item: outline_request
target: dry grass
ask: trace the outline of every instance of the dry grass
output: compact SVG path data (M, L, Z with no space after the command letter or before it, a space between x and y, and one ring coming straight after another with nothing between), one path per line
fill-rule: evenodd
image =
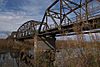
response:
M58 57L56 57L55 66L58 67L100 67L100 41L96 41L98 40L95 38L97 36L92 36L92 37L91 41L84 41L83 37L81 35L79 39L78 37L77 40L67 39L69 40L61 40L56 42L57 46L57 47L59 51L56 55L58 55Z
M68 39L66 40L57 40L56 43L56 47L57 47L56 51L48 50L44 51L40 50L38 50L39 52L37 53L36 62L37 67L100 67L100 45L99 36L95 35L96 36L92 36L92 34L89 34L91 38L91 41L86 41L84 40L82 35L80 34L81 35L77 35L77 40ZM26 49L31 47L28 46L24 44L26 43L20 43L24 45L19 45L19 43L16 43L12 40L5 40L1 39L0 42L0 49L2 50L6 50L10 48L10 49L17 48L20 50L21 49ZM27 40L26 42L28 43ZM34 65L34 62L33 63Z
M97 43L97 44L90 42L92 43L85 43L81 42L80 44L80 42L76 43L75 41L70 41L72 42L67 42L67 44L61 44L64 46L60 46L63 48L57 49L61 52L57 54L60 55L60 58L63 58L59 60L59 56L56 61L58 67L59 67L62 67L63 66L64 67L100 67L100 63L99 65L100 61L100 48L96 46L99 46L100 42ZM62 63L62 66L60 65L60 66L59 65L59 63L61 63Z
M97 39L95 38L100 36L94 35L96 36L91 36L90 35L91 39L90 41L86 41L82 38L84 37L80 35L78 35L77 40L68 39L66 40L58 40L56 41L56 45L57 49L56 49L57 51L55 53L55 61L53 61L54 66L55 67L100 67L100 43L99 38ZM37 54L42 56L38 56L37 65L40 65L37 67L53 67L53 66L49 66L52 65L52 61L51 63L50 60L52 58L47 58L48 56L48 53L41 53L44 51L42 51L39 53ZM53 55L49 54L49 56L52 56L53 58Z

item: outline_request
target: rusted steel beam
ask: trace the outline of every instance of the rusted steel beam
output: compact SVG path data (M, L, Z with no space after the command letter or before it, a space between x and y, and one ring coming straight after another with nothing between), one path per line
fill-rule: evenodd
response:
M48 10L52 8L58 1L59 3L59 0L56 0L55 2L50 5L47 9Z
M81 16L83 17L80 17L78 20L78 24L80 22L86 22L86 19L83 18L86 17L81 15L83 15L84 14L80 15L81 14L81 10L80 13L76 12L77 9L82 9L83 6L86 5L92 1L94 0L87 0L87 4L86 2L84 3L81 2L83 0L80 0L80 3L81 4L78 4L72 1L69 0L57 0L46 9L48 10L46 10L41 23L40 24L38 31L39 35L40 34L44 33L43 34L50 32L58 31L58 32L64 29L68 30L64 27L68 27L70 29L71 28L70 25L71 23L72 25L77 22L76 19L75 21L71 21L73 20L69 17L68 16L69 14L74 13L76 14L75 18L76 18L78 14ZM21 26L21 28L19 30L19 34L23 36L21 36L24 40L24 38L28 38L33 35L35 34L30 34L30 35L29 37L26 33L28 32L28 35L31 31L30 32L28 28L27 30L27 27L28 25L31 29L32 26L31 25L29 26L29 25L28 22L25 26L25 24ZM58 3L56 2L59 2L60 1L60 5L59 3L60 7L59 12L54 11L56 10L52 10L50 9ZM52 19L55 26L55 28L51 29L48 23L49 21L48 22L49 18L47 17L50 17ZM66 10L65 12L63 11L64 7L63 9L64 4L66 4L66 5L69 9L70 11L67 12ZM70 3L74 5L76 6L73 8L69 6L71 5L67 4ZM65 18L67 20L65 21L67 25L64 25L63 27L62 22L64 22ZM60 19L60 23L58 24L59 21L56 21L57 18L57 20ZM89 20L91 19L92 21L93 17L92 20L91 18L89 15L90 18L87 20L91 21ZM64 2L66 1L69 3L66 3ZM42 30L43 27L43 32ZM80 19L82 20L79 20ZM34 25L33 26L34 28ZM35 28L34 29L35 31ZM52 36L52 33L51 34Z
M64 20L65 16L71 13L79 8L80 8L85 5L86 5L86 3L81 4L83 5L79 5L75 8L71 10L65 14L64 13L63 18L61 22ZM94 0L88 0L87 3L87 4L89 3Z
M69 2L70 2L70 3L75 5L78 6L80 5L70 0L63 0Z

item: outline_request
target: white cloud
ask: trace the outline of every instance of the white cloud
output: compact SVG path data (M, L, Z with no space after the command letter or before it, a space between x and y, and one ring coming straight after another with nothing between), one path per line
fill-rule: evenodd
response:
M0 31L12 31L10 32L15 31L22 25L22 24L30 20L32 20L41 21L43 16L46 9L51 3L52 0L44 0L46 1L41 0L35 1L37 0L26 0L29 2L25 3L23 1L23 4L25 5L21 6L20 7L21 10L16 10L18 11L11 9L13 10L8 10L7 8L7 11L5 7L6 5L9 0L0 0ZM2 11L4 8L4 12Z
M19 15L12 12L5 12L5 14L2 13L0 16L0 31L14 31L18 29L22 24L30 20L35 20L40 21L40 17L41 18L43 17L41 15L35 16L37 15L33 16L26 16L25 14L21 15L20 16L20 12Z

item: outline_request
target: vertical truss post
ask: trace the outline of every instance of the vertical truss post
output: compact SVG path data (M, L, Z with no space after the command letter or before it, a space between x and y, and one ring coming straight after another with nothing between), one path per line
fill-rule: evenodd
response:
M80 21L82 21L82 14L81 16L82 12L80 7ZM82 0L80 0L80 6L82 6Z
M89 15L88 10L88 2L89 1L85 0L85 4L86 14L86 23L88 23L88 13Z
M62 19L62 11L63 7L62 0L60 0L60 27L61 29Z

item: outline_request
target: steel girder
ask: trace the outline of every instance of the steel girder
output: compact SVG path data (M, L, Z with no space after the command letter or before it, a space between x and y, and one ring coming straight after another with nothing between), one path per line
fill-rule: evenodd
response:
M38 21L31 20L29 21L28 21L21 26L19 28L17 31L16 35L16 39L20 39L29 38L33 38L34 35L37 31L40 24L40 22Z
M78 3L74 1L76 0L57 0L49 6L45 12L44 16L42 20L42 23L41 23L38 31L41 35L41 32L50 30L58 28L57 29L58 31L62 31L63 30L62 26L67 26L71 24L82 22L86 23L86 21L87 23L89 19L90 20L93 16L91 15L94 15L94 12L100 10L100 8L96 10L93 11L93 9L95 9L99 7L100 7L100 5L97 7L96 7L89 9L90 8L89 4L94 1L92 0L77 0L80 2ZM47 25L43 25L44 21L46 24ZM100 16L100 11L98 13ZM96 15L95 16L96 18Z

